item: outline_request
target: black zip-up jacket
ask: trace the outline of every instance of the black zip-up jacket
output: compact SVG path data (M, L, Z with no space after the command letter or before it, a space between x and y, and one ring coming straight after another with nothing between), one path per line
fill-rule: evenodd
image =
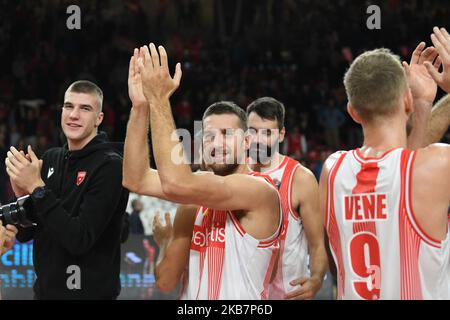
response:
M128 191L122 187L122 155L116 148L117 144L109 143L106 134L100 133L82 149L72 152L66 147L49 149L43 156L42 178L49 190L42 199L33 198L31 212L38 225L30 228L20 229L16 239L22 242L34 239L33 258L37 279L34 285L35 299L116 299L120 292L120 249L123 218L128 200ZM73 283L73 278L68 278L75 273L68 267L73 265L79 267L81 289L69 289L68 282Z

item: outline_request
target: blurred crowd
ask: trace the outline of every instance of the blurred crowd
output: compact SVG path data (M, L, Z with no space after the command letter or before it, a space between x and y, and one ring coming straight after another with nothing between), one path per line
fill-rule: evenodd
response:
M319 176L323 160L334 150L353 148L361 144L361 130L346 114L346 100L342 77L351 60L363 50L381 46L389 48L406 60L420 40L428 41L433 25L446 25L450 14L450 6L439 1L411 0L370 1L381 7L381 30L369 30L366 26L368 3L363 1L341 0L213 0L124 0L80 1L54 0L14 1L0 0L0 120L0 158L4 159L10 144L22 149L30 143L40 154L50 147L63 144L59 121L64 92L70 83L79 79L92 80L103 89L105 119L101 129L107 132L112 140L123 141L130 107L127 92L127 75L129 58L134 47L151 42L165 45L172 65L182 61L183 74L182 85L171 101L177 126L193 130L193 120L199 120L207 105L219 100L232 100L245 108L254 98L271 95L285 103L287 137L282 146L283 151L304 163ZM68 30L66 8L74 3L81 8L81 30ZM0 201L5 201L11 195L3 162L0 160Z

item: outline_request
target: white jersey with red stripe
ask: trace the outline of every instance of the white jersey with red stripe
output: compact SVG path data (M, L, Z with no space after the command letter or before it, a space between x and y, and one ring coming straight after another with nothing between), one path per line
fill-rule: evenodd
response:
M234 300L243 299L254 300L267 299L269 285L278 254L279 246L278 238L282 223L281 210L280 208L280 223L275 234L264 240L259 240L246 233L233 212L200 207L197 211L191 244L187 282L181 299L194 300ZM261 176L253 172L252 175ZM267 175L266 180L271 181Z
M292 202L292 194L294 174L300 165L299 162L287 156L286 155L279 166L271 170L263 172L270 176L279 190L283 214L283 226L280 235L280 255L278 260L277 271L274 279L269 288L269 299L274 300L285 299L285 295L296 288L290 285L290 281L303 277L309 276L308 263L308 244L301 220L298 213L293 207Z
M338 158L329 172L328 183L326 226L331 250L337 267L338 279L338 299L450 299L450 248L448 230L446 239L442 241L435 240L426 234L417 222L412 206L411 185L411 174L416 152L400 148L386 152L381 158L364 158L358 149L336 154Z

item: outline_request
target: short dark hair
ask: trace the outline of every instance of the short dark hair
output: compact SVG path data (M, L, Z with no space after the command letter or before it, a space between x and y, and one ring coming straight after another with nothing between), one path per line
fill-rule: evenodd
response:
M203 115L202 122L209 116L216 114L216 115L225 114L232 114L236 115L239 119L241 128L245 131L248 129L247 124L247 115L243 109L233 102L229 101L219 101L209 106L206 110Z
M99 100L100 111L102 110L103 98L103 92L100 88L99 86L92 82L87 80L78 80L71 84L66 91L67 92L74 92L79 93L94 94L98 96Z
M279 101L274 98L270 97L263 97L255 100L247 106L247 117L252 112L254 112L263 119L272 120L276 120L278 124L278 128L281 129L284 127L285 112L285 108L282 102Z

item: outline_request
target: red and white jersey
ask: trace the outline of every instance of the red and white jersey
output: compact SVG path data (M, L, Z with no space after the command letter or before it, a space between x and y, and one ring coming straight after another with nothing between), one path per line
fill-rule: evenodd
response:
M271 279L279 248L278 238L282 223L281 210L280 208L280 223L276 232L269 239L259 240L246 233L232 211L216 210L200 207L196 215L191 244L187 282L182 294L182 299L193 300L237 300L241 299L254 300L267 299L268 286ZM250 175L263 176L256 173ZM271 181L267 175L266 180Z
M364 158L359 149L335 154L339 157L330 171L328 181L326 227L333 256L337 267L338 279L338 299L450 299L450 249L448 231L445 241L438 241L428 236L421 228L414 215L411 198L411 174L416 152L399 148L385 153L381 158Z
M269 288L269 299L274 300L285 299L285 295L296 288L290 285L290 281L303 277L309 276L308 263L308 244L301 220L292 205L292 191L294 174L300 165L299 162L289 157L285 156L279 166L271 170L263 172L272 178L280 193L283 216L283 223L282 230L280 234L280 253L277 268L277 272L275 277Z

